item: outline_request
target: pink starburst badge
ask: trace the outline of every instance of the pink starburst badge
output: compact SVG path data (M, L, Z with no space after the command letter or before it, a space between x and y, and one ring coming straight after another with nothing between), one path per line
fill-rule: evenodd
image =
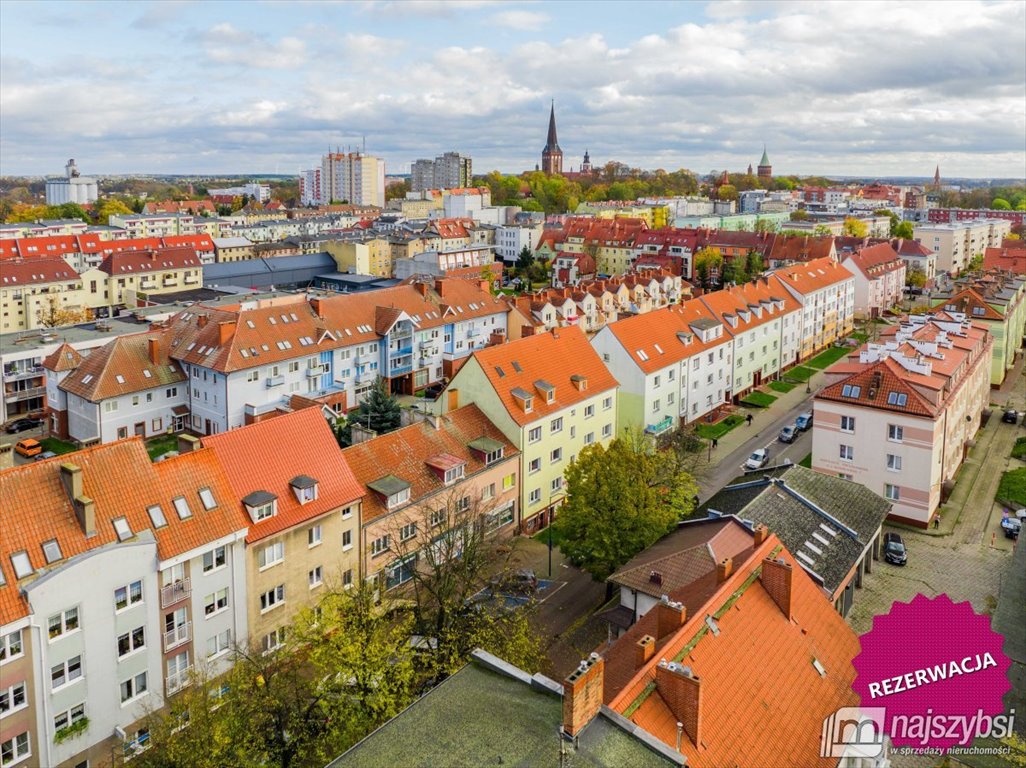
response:
M882 708L885 712L885 731L895 745L945 751L953 747L971 744L976 737L1001 737L1011 730L1015 713L1005 713L1002 698L1011 686L1007 674L1010 662L1002 651L1003 637L991 629L989 617L975 613L969 602L954 603L943 593L932 600L920 594L909 603L895 602L888 614L875 616L872 629L860 637L861 653L852 661L857 673L853 688L860 695L862 708Z

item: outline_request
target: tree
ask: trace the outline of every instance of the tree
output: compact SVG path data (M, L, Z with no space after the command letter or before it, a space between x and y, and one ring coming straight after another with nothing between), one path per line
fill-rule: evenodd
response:
M401 424L401 409L397 399L389 392L387 380L379 376L365 399L351 412L345 420L340 420L336 423L335 434L340 447L347 447L352 444L351 430L353 425L357 424L380 435L398 429Z
M108 198L101 203L96 210L97 220L102 224L107 224L111 215L127 215L132 213L132 210L124 203L118 199Z
M765 267L763 259L759 252L753 249L748 252L746 259L746 271L748 279L754 279L764 271Z
M746 282L747 276L745 270L745 261L741 258L736 256L724 261L721 271L721 283L725 286L729 284L741 284Z
M737 188L731 184L722 184L717 191L717 197L721 200L737 200L738 196Z
M563 538L561 549L564 554L577 562L597 580L603 581L638 552L649 546L671 530L676 522L694 513L697 486L690 474L678 471L677 462L667 452L655 451L652 439L638 431L630 431L612 441L608 448L599 443L586 446L566 471L567 499L560 511L558 526Z
M847 217L844 221L842 230L845 235L862 238L867 236L868 232L868 226L864 221L851 217Z
M86 320L86 311L61 306L59 298L51 294L37 310L37 320L40 326L50 328L80 323Z
M754 227L754 231L758 233L771 233L776 231L776 226L774 222L768 219L758 218L755 223Z
M911 222L901 221L893 227L891 233L893 237L912 240L914 237L914 230Z
M694 273L701 283L704 288L709 288L712 283L712 277L713 273L719 274L723 261L722 255L718 248L705 247L695 253L694 262Z
M924 287L927 281L926 274L922 267L916 264L906 270L906 286L920 289Z
M794 221L805 221L809 219L809 216L808 212L802 209L797 209L799 210L792 211L789 216L789 220Z
M409 180L403 180L403 181L390 184L385 188L385 197L386 201L397 199L404 199L406 195L411 189L411 184Z
M996 198L992 200L990 207L993 210L1011 210L1012 206L1008 201L1002 198Z
M962 272L974 272L980 270L983 265L984 255L981 253L976 253L969 261Z
M529 246L525 245L521 250L517 258L515 265L518 271L525 272L534 264L535 258L533 253Z

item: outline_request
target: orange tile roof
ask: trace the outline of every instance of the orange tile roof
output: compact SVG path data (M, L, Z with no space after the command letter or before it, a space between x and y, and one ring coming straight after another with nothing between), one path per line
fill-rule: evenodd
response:
M114 252L107 255L99 266L100 270L110 275L143 274L153 272L202 267L194 247L175 247L151 250L139 250Z
M170 359L168 355L169 336L166 331L151 331L117 337L103 346L93 350L84 358L74 371L61 382L60 388L95 403L112 397L184 382L187 378L177 361ZM149 356L150 340L156 340L156 362Z
M966 314L975 320L993 320L1000 321L1004 319L1002 314L993 308L980 293L972 288L966 288L952 296L941 299L936 299L938 306L953 306L955 311Z
M997 248L989 247L985 250L983 265L985 269L999 269L1021 275L1026 274L1026 244L1019 248L1005 247Z
M248 542L258 541L357 501L365 493L342 455L334 435L320 409L308 408L226 432L201 438L203 446L212 448L225 469L235 495L238 522L249 526ZM252 522L240 499L261 489L277 496L277 515L257 523ZM301 475L312 477L319 482L318 498L305 504L299 503L289 484L292 479Z
M44 258L18 259L7 260L0 275L0 287L6 288L45 283L78 281L80 278L79 274L62 259L58 257L48 257Z
M671 747L676 745L677 720L658 688L653 687L659 660L678 659L701 680L701 737L697 747L685 733L681 747L689 766L716 768L727 766L836 766L836 759L818 759L822 720L840 707L857 705L858 697L850 688L856 674L851 662L859 650L858 638L778 539L771 534L740 567L736 564L732 575L702 604L686 605L688 618L623 689L606 703L621 714L633 706L629 719ZM792 620L788 620L757 577L765 558L784 559L792 568ZM635 656L635 645L626 635L607 652L606 668L614 656ZM708 615L714 615L719 632L704 631ZM817 659L827 672L822 677L811 662ZM644 617L654 623L658 607Z
M57 567L78 554L118 542L111 520L124 515L134 535L154 527L146 508L159 503L168 524L153 531L160 559L172 558L247 527L234 512L233 504L235 497L213 451L200 450L152 464L141 438L133 437L117 442L104 444L44 461L21 465L0 472L0 564L7 584L0 586L0 626L28 613L28 606L20 595L9 556L24 549L37 574L48 569L40 544L56 538L64 558L52 567ZM82 469L83 495L93 500L95 507L96 536L85 537L61 478L61 464L71 462ZM184 495L192 511L191 518L180 520L171 499ZM206 511L198 495L200 488L210 488L218 506Z
M445 489L444 483L426 462L434 457L444 454L456 457L459 463L466 462L465 475L469 477L485 468L485 463L480 453L469 448L469 442L484 437L503 443L505 460L519 455L519 451L503 435L476 405L471 404L452 411L441 417L437 429L428 422L420 422L344 449L342 454L361 485L365 486L387 475L393 475L412 484L410 500L411 504ZM380 495L372 490L366 488L363 505L363 521L365 525L387 514L389 510Z
M78 367L83 359L81 354L70 345L65 342L44 359L42 363L43 367L50 371L59 372L72 370Z
M886 273L900 270L906 265L887 241L858 249L850 254L838 254L847 267L849 263L869 279L874 279Z
M788 261L809 262L820 259L832 259L835 252L834 238L830 236L811 237L803 235L796 235L792 236L775 236L768 258L773 261Z
M794 266L775 270L772 274L802 295L806 296L814 292L853 278L852 273L842 265L830 258L819 258Z
M514 421L523 426L600 393L617 388L619 384L591 346L582 330L574 325L476 351L471 358L477 362ZM533 410L526 414L512 393L513 389L521 389L533 394ZM555 399L551 404L534 389L536 381L543 381L555 387ZM579 392L571 378L575 376L584 376L587 381L586 389Z
M799 303L773 275L750 282L705 294L698 298L712 313L716 318L724 322L724 329L733 336L739 335L751 329L800 309ZM755 306L761 307L761 318L751 308ZM732 326L727 320L728 315L736 320L736 325ZM780 302L784 303L782 309L776 308ZM748 319L746 320L742 312L747 313Z
M646 373L651 373L729 341L730 337L725 334L707 343L703 342L697 327L711 324L724 325L698 298L679 305L671 306L619 320L608 325L609 330L618 340L638 367ZM681 338L680 334L686 335L687 342Z

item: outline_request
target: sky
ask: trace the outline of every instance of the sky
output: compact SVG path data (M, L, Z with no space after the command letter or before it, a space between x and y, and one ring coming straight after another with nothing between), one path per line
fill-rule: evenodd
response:
M613 159L644 169L740 170L758 162L765 144L776 174L932 175L937 164L945 177L1026 177L1026 2L839 2L722 0L718 2L441 2L436 0L316 2L60 2L0 1L0 174L59 174L70 156L84 175L139 173L294 173L317 166L327 147L362 147L385 160L388 173L407 173L413 160L453 150L472 157L475 173L527 171L539 163L553 99L565 169L577 169L586 149L597 166Z

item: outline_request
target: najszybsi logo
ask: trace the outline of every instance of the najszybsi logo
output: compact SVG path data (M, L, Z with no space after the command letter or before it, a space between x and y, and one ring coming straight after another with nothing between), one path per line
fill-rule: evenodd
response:
M820 744L820 756L831 758L853 757L874 758L883 754L886 736L884 730L886 710L880 707L844 707L825 718L822 726Z

